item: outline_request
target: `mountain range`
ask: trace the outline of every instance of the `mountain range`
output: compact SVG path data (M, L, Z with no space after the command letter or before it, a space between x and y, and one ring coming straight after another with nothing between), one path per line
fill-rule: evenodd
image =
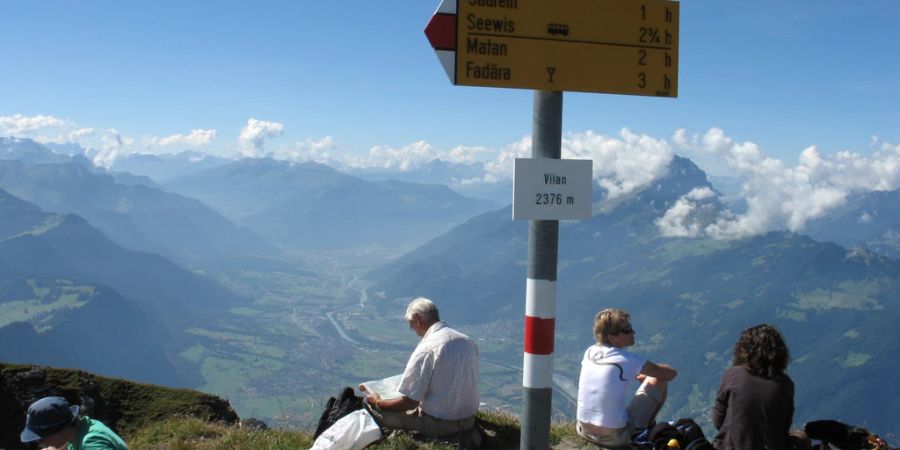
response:
M46 146L26 138L4 137L0 137L0 160L17 160L27 164L32 164L62 162L66 162L70 160L69 156L55 152Z
M0 188L50 211L79 214L115 241L128 248L162 254L192 267L256 257L256 265L273 263L279 250L273 243L292 249L342 249L373 245L408 248L424 242L472 216L499 206L495 201L464 197L440 182L452 183L459 190L486 193L488 197L502 191L503 204L508 199L512 187L507 183L461 183L484 172L481 163L456 164L435 160L412 171L360 170L378 181L364 180L315 162L295 163L267 158L251 158L235 161L193 151L162 155L132 154L113 159L110 170L96 168L75 145L44 145L28 139L4 138L0 143Z
M846 247L863 247L894 258L900 258L900 191L876 191L851 196L843 206L833 213L809 224L806 232L816 240L834 242Z
M242 160L170 182L167 186L179 193L199 199L213 206L231 218L270 240L299 249L334 248L350 248L375 244L386 246L409 245L423 242L471 216L495 207L493 202L465 198L443 185L392 181L370 182L343 173L319 163L292 163L266 158Z
M577 380L581 352L592 343L592 319L601 308L618 307L629 311L639 339L635 351L648 355L652 360L674 364L680 375L669 391L668 417L695 417L706 423L721 373L730 363L731 349L742 329L765 321L781 328L794 355L789 370L797 385L797 422L829 417L887 432L900 433L900 396L885 396L878 380L889 378L900 366L894 354L900 343L900 262L862 248L850 249L784 231L738 240L662 238L654 222L680 197L697 187L710 187L704 173L689 160L675 157L666 176L627 198L604 202L607 193L597 189L595 214L590 220L561 223L557 286L556 371ZM511 221L509 208L480 215L409 253L371 275L380 281L370 289L388 301L419 295L431 296L441 305L442 317L454 324L474 324L523 318L528 235L526 222ZM878 414L868 405L879 403Z
M367 168L349 167L340 170L363 179L373 181L383 181L392 180L416 183L434 183L446 185L458 193L469 197L493 201L500 205L510 203L512 194L512 184L511 180L488 182L483 181L485 170L484 162L465 162L455 163L437 159L421 164L405 170L371 167Z
M166 183L174 179L187 176L227 164L233 160L196 151L187 150L172 154L147 154L135 153L124 155L113 160L110 169L119 172L124 172L148 177L158 183Z
M162 254L190 265L246 257L252 255L270 255L279 252L275 246L246 229L242 229L200 202L154 187L152 182L126 174L113 175L99 172L76 158L74 161L29 165L17 160L0 160L0 188L47 211L79 214L123 247Z

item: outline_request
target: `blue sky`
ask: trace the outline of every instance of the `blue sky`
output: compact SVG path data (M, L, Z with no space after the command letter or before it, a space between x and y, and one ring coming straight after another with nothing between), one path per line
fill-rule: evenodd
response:
M438 1L297 0L245 2L229 1L5 1L0 4L0 38L4 49L0 77L0 116L52 116L78 127L114 130L136 141L190 133L193 129L216 130L215 139L202 150L232 154L240 133L251 118L283 125L281 134L268 136L265 146L318 141L328 136L338 152L361 153L379 145L397 149L420 140L445 150L460 145L495 149L512 144L531 132L532 92L523 90L451 86L422 32ZM872 152L871 136L895 144L900 142L900 42L900 1L747 1L693 0L681 2L679 99L572 93L565 94L564 131L616 135L623 128L665 140L682 127L689 135L719 128L738 141L753 141L770 154L793 162L804 148L814 144L825 155L841 150Z

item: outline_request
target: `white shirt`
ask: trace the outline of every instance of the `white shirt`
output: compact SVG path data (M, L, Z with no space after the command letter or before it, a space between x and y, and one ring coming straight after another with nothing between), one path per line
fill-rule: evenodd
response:
M646 362L644 358L619 348L605 345L594 345L585 350L579 381L577 413L577 420L608 428L625 428L628 420L627 408L632 396L625 394L629 384L641 370Z
M407 397L421 402L421 407L424 412L439 419L456 420L471 417L476 413L479 403L478 382L478 346L466 336L447 326L442 320L429 327L409 359L401 379L398 391Z

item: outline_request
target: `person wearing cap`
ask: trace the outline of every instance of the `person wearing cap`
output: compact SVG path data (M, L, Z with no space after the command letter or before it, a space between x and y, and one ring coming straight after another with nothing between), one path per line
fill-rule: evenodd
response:
M629 445L633 432L650 427L666 399L668 382L676 377L677 371L669 365L654 363L625 349L635 344L635 331L629 322L630 316L627 312L617 309L606 309L596 314L594 328L596 343L586 350L582 362L578 391L576 431L582 437L601 446L624 447ZM637 380L642 383L633 396L627 392L630 380Z
M379 425L386 428L416 431L428 437L444 436L471 429L474 425L479 402L478 381L478 347L469 337L451 328L439 318L439 313L436 304L425 297L418 297L409 304L405 315L410 327L421 339L410 357L400 381L398 391L402 397L382 400L377 393L369 393L365 399L367 408Z
M80 407L76 405L70 406L63 397L45 397L30 404L27 412L25 427L20 436L21 442L28 443L36 442L41 450L128 450L126 443L114 432L103 423L85 416L79 416Z

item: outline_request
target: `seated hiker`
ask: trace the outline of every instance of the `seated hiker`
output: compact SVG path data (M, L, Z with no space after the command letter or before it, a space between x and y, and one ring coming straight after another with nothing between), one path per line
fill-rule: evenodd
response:
M665 364L656 364L626 350L635 343L635 332L629 321L630 316L627 312L616 309L604 309L595 316L594 331L596 342L585 351L579 381L576 430L579 435L592 442L609 447L621 447L628 446L634 433L651 425L667 397L667 384L678 375L675 369ZM630 380L642 381L634 396L629 396L627 391Z
M761 324L744 330L734 347L733 366L725 371L715 402L712 420L719 432L712 443L717 450L750 450L766 448L772 450L787 450L793 448L789 434L789 428L793 420L794 406L794 384L785 371L789 361L789 351L779 331L771 325Z
M479 352L476 344L466 336L447 326L439 317L437 306L428 298L418 297L409 304L405 315L410 327L421 339L411 356L401 378L398 391L402 396L392 399L382 400L377 393L370 393L366 398L367 407L381 427L415 431L430 437L444 436L472 428L475 423L475 415L479 404L478 379L478 362Z
M79 406L69 406L68 402L62 397L45 397L31 404L27 411L25 427L20 436L21 442L26 443L37 442L40 449L45 450L128 450L127 445L117 434L101 422L85 416L79 416Z

